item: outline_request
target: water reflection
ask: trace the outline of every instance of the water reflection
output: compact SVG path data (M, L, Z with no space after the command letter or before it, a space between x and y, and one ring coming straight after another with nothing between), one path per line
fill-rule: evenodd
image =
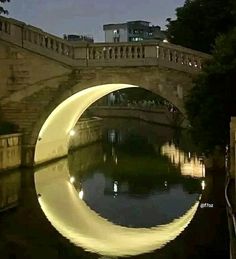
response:
M70 183L70 176L67 164L67 160L64 159L56 163L40 169L35 174L35 180L36 190L39 195L39 203L46 216L53 226L65 237L78 246L82 246L86 250L109 256L122 256L135 255L151 251L160 248L180 234L187 226L192 219L196 211L199 204L198 199L182 216L167 224L151 228L129 228L116 225L108 221L89 208L86 204L80 197L73 184Z
M203 163L202 159L196 156L198 155L194 154L189 153L191 152L185 153L177 148L174 144L169 142L170 143L167 143L161 147L161 153L169 158L173 164L180 167L181 174L185 176L189 176L197 178L204 178L205 176L205 166Z
M175 146L170 147L166 145L170 131L158 128L150 130L144 124L135 122L135 126L128 120L128 126L118 124L116 128L110 123L105 124L103 142L93 144L79 149L70 153L68 158L40 169L35 174L35 183L40 205L46 216L53 226L65 237L77 246L81 246L86 250L108 256L125 256L141 254L158 249L177 237L189 224L197 210L202 191L205 187L204 179L200 179L198 159L186 154Z
M9 172L1 172L0 179L0 212L4 211L11 208L16 207L18 204L20 190L21 184L21 176L19 171L13 171Z

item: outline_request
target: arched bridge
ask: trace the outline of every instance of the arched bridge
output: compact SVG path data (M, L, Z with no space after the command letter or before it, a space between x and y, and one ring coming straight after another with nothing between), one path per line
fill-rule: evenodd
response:
M170 101L184 114L183 102L187 93L192 86L192 79L201 71L203 62L210 55L179 46L158 41L130 43L87 43L71 42L45 32L40 29L16 20L0 16L0 86L1 116L6 120L18 124L23 134L23 142L26 156L24 162L28 164L44 162L67 154L67 148L70 130L87 107L100 98L113 91L129 87L142 87L155 93Z

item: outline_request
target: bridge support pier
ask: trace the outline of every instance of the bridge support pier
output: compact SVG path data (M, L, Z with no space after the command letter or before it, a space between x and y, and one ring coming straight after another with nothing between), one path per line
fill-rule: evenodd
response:
M34 165L34 158L35 146L33 145L24 145L23 143L22 147L22 151L21 162L22 166L31 167L35 166Z

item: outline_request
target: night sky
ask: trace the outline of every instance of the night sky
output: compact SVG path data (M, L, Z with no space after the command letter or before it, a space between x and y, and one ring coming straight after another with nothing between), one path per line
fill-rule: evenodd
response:
M104 41L103 24L112 23L120 23L132 20L144 20L149 21L154 25L160 25L164 30L166 23L166 18L171 17L175 17L175 11L176 7L182 6L185 0L49 0L11 0L11 3L4 4L4 8L8 9L9 13L9 17L11 17L41 28L47 32L61 36L64 34L76 33L86 35L90 35L94 37L95 41Z

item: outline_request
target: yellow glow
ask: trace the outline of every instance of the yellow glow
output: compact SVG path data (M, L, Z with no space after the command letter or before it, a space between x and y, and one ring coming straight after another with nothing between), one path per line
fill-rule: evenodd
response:
M73 177L74 176L70 177L70 182L73 184L75 182L75 178Z
M70 130L69 134L71 135L69 136L74 136L75 134L75 130L71 129L73 130Z
M83 197L84 194L82 189L79 193L79 197L82 201Z
M201 182L202 190L205 190L205 187L206 185L204 180Z
M172 163L176 165L180 165L181 173L183 175L199 178L205 177L205 166L201 160L195 156L191 156L191 155L190 151L187 155L176 147L173 143L169 145L168 143L161 147L161 154L166 156L170 159Z
M76 245L82 247L86 250L108 256L127 256L136 255L149 252L162 247L169 242L177 237L188 225L194 216L199 204L199 200L183 215L179 218L167 224L151 228L129 228L116 225L103 218L87 206L81 198L73 186L67 181L69 173L67 165L67 160L63 159L58 163L42 168L35 172L35 184L37 193L43 194L39 200L40 205L46 216L53 226L66 238Z
M137 87L137 86L125 84L107 84L103 85L95 86L82 90L68 98L55 108L49 116L42 127L39 134L35 149L34 161L36 165L43 162L49 161L55 158L61 157L67 155L68 151L68 145L71 131L81 115L90 105L102 97L114 91L126 88Z

